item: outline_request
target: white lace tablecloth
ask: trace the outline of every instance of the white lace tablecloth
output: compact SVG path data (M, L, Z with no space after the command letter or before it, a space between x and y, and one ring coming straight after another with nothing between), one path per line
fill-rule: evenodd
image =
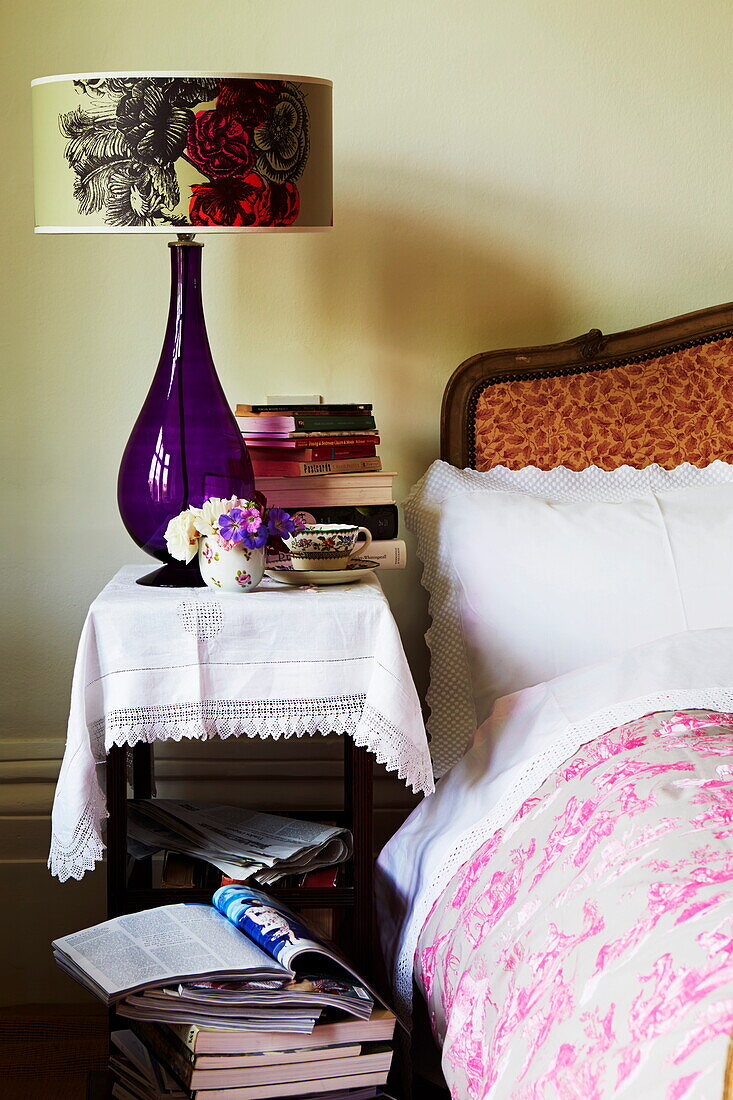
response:
M291 588L266 579L253 593L231 595L207 589L154 589L138 586L134 580L149 570L144 566L127 566L116 575L91 605L81 636L75 666L66 746L54 800L49 868L61 880L80 878L103 856L102 822L107 818L103 768L109 747L170 739L242 736L275 738L334 732L350 736L418 792L433 791L432 770L420 706L394 619L378 581L373 577L347 586Z

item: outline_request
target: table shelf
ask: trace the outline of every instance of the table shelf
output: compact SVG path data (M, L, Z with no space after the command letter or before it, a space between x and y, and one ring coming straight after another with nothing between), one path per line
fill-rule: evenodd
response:
M353 855L345 866L347 884L321 887L295 886L264 888L293 909L331 909L340 916L339 924L348 935L348 943L342 944L357 966L371 969L374 947L373 896L373 758L367 750L355 745L350 737L344 735L343 809L336 811L296 811L294 815L313 819L328 818L350 829L353 835ZM153 745L140 743L130 750L124 747L112 747L107 758L107 799L109 815L107 826L107 905L109 917L178 902L210 902L214 887L152 887L151 877L141 882L139 872L128 881L127 832L128 752L132 752L132 793L134 798L151 798L153 791Z

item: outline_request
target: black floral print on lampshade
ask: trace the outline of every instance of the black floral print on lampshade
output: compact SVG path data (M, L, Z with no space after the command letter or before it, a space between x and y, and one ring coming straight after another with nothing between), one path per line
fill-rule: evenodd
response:
M242 226L288 226L294 224L301 210L298 184L309 154L309 119L305 93L294 82L239 79L140 77L76 79L74 85L83 102L59 116L59 127L66 140L65 157L74 173L74 194L80 214L102 212L106 224L119 227ZM182 197L175 163L185 159L204 179L189 186L187 220L179 209ZM194 107L212 104L197 111Z

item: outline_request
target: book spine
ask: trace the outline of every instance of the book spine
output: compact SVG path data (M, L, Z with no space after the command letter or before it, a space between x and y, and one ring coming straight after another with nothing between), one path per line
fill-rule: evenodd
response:
M193 1052L174 1035L169 1035L156 1024L146 1025L139 1021L131 1021L132 1029L141 1041L153 1054L173 1075L187 1089L191 1087L194 1058Z
M398 513L395 503L378 506L365 507L349 506L311 507L299 509L299 514L303 515L306 523L342 523L366 527L374 539L389 540L396 539L398 532Z
M362 445L324 446L315 446L310 449L310 453L304 457L302 461L318 461L376 457L376 445L370 444Z
M273 460L260 461L255 455L253 459L253 467L255 475L271 477L295 477L341 473L376 472L381 471L381 460L377 457L341 459L330 461L314 461L292 462Z
M353 416L372 414L373 404L328 404L316 405L260 404L256 405L238 404L235 410L235 415L241 416L264 415L295 415L299 414L316 415L349 415Z
M189 1051L192 1058L196 1056L197 1038L200 1029L198 1025L190 1024L177 1024L172 1023L164 1025L173 1036ZM131 1024L134 1030L134 1024Z
M306 447L292 447L262 446L258 444L254 446L249 445L252 461L269 462L310 462L370 458L376 457L376 446L371 444L336 446L332 445Z
M293 414L294 430L299 431L351 430L370 429L376 429L376 423L373 416L369 415L348 416L328 415L299 415Z
M354 1100L358 1100L358 1090L373 1086L380 1086L386 1083L388 1070L352 1074L342 1077L308 1081L271 1084L264 1089L262 1085L231 1086L227 1089L195 1089L189 1093L190 1100L231 1100L261 1100L265 1097L274 1099L290 1100L298 1096L306 1097L310 1100L317 1097L321 1100L326 1100L330 1093L335 1092L340 1096L353 1095ZM378 1098L379 1092L367 1092L365 1096Z
M375 431L371 433L349 432L338 433L326 432L315 432L297 433L293 432L279 433L266 432L259 433L243 430L242 435L247 446L253 449L278 447L278 449L314 447L352 447L362 445L375 446L380 443L380 435Z
M390 471L343 473L319 474L301 478L295 483L289 478L270 476L260 478L257 487L266 493L270 491L292 491L297 495L307 491L358 490L385 491L392 488L396 474Z
M382 569L388 570L405 568L407 563L407 550L405 542L399 539L392 540L373 540L364 556L370 560L376 561Z
M350 488L328 489L311 489L298 492L285 488L273 490L262 490L266 496L268 505L282 508L290 513L304 511L310 511L314 508L345 507L384 507L395 502L389 489L366 489Z

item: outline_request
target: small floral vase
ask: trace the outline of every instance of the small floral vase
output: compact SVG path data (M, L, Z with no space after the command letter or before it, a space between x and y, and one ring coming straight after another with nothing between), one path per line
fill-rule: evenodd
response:
M265 563L265 553L263 549L248 549L238 544L229 549L224 549L218 542L215 536L202 536L199 542L198 559L201 575L208 586L221 591L234 592L248 592L259 584L263 576Z

